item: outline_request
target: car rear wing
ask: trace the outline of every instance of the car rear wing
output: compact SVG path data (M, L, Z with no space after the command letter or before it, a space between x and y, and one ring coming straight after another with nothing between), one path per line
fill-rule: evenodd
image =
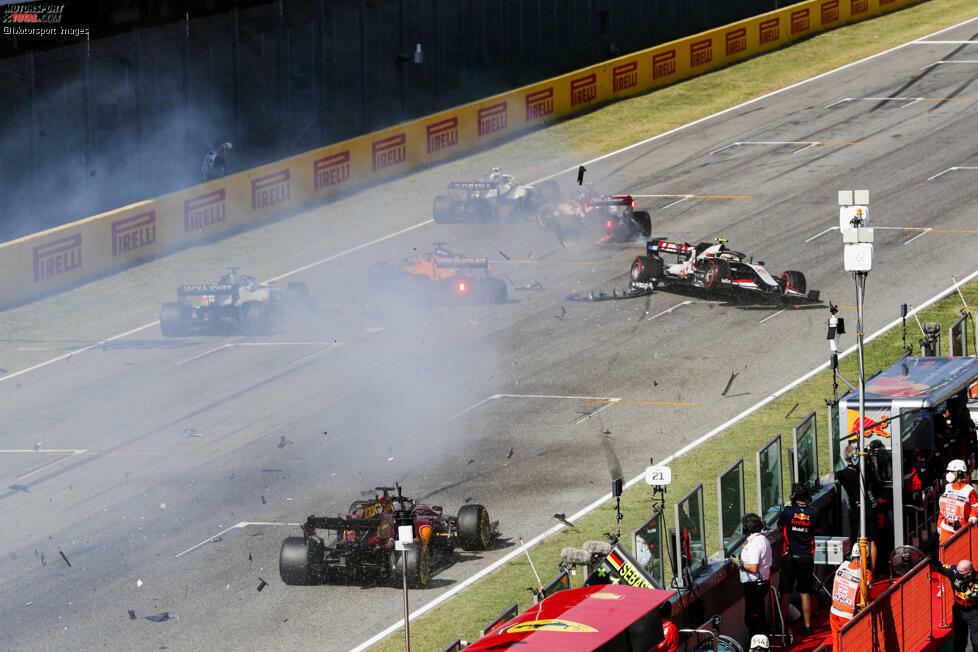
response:
M187 284L179 286L177 291L179 296L194 296L217 295L233 295L237 293L237 287L231 284L215 283L210 283L206 284Z
M439 268L448 269L475 269L488 268L489 264L488 258L436 258L435 263Z
M656 254L661 252L679 255L688 255L694 250L690 244L670 242L662 239L653 239L647 241L647 250L649 255Z
M450 182L448 185L448 190L482 191L485 191L497 189L500 185L499 183L478 181L474 181L470 182Z
M368 531L378 529L386 519L380 517L362 518L322 517L309 516L306 522L301 526L306 537L310 536L317 530L352 531Z
M601 199L588 202L588 206L627 206L634 207L634 199L629 195L623 195L621 196L605 196Z

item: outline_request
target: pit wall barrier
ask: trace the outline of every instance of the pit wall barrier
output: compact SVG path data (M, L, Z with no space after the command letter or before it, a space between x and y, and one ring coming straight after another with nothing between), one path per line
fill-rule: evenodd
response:
M107 273L329 197L343 191L380 181L484 146L536 126L616 100L649 91L785 45L818 32L899 9L923 0L811 0L638 52L534 84L177 192L0 244L0 306L13 305L96 278Z

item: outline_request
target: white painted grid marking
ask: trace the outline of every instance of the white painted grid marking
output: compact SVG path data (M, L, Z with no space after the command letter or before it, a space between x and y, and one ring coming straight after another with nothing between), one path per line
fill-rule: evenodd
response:
M827 109L842 103L858 101L876 101L880 102L887 101L901 101L906 102L901 109L921 101L969 101L973 98L948 98L926 97L850 97L844 98L823 107Z
M490 401L502 398L548 399L580 400L599 401L617 402L623 400L620 398L592 396L558 395L522 394L494 394L474 404L450 417L449 421L453 420L485 404Z
M710 155L721 152L734 147L743 146L774 146L797 145L803 146L792 153L800 152L815 146L826 146L835 145L839 146L850 145L865 145L869 142L843 141L738 141L733 143L709 152Z
M942 60L929 64L920 68L922 70L932 67L945 64L978 64L978 60Z
M235 529L244 528L250 526L301 526L301 523L267 522L240 522L228 528L227 528L191 547L175 555L174 559L179 558L209 543L216 541L225 534Z
M786 310L782 309L760 320L759 320L758 324L763 323L776 316L782 314Z
M810 237L803 242L807 243L820 237L834 230L839 230L839 226L830 227L815 235Z
M906 245L929 232L933 230L929 228L926 229L922 230L921 232L909 239L904 242L903 245Z
M686 300L650 317L646 320L652 320L664 315L672 312L682 306L694 303L696 302L692 300Z
M612 399L606 399L609 401L599 408L581 417L575 421L575 424L579 424L589 419L600 412L618 403L621 399L616 398Z
M42 466L30 472L21 475L15 478L19 480L27 478L35 474L50 468L56 465L64 462L87 452L87 449L80 449L71 452L64 457Z
M978 167L962 166L956 166L947 169L943 171L928 178L927 180L931 181L947 173L955 171L964 170L978 170Z

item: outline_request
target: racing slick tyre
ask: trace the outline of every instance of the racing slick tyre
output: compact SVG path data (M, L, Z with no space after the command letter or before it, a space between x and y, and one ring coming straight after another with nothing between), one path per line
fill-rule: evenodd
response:
M698 266L703 289L713 290L718 289L724 280L729 281L731 278L731 269L728 261L712 258L699 261Z
M190 307L180 302L170 302L162 305L160 315L160 323L162 334L166 337L179 337L186 336L189 331L189 325L191 317L190 312Z
M552 179L542 182L537 189L536 202L538 206L549 204L557 204L560 200L560 189L558 183Z
M245 331L249 334L254 335L266 332L268 327L266 311L266 307L264 303L259 301L247 301L242 306L242 321Z
M485 288L486 296L486 303L501 304L507 302L507 287L504 281L498 278L491 278L487 280Z
M388 262L378 262L371 265L368 270L368 283L372 289L380 291L389 291L393 289L396 283L393 268Z
M491 543L491 535L489 514L484 506L476 504L470 504L461 506L457 518L459 543L461 548L466 551L485 551Z
M651 218L648 211L634 211L632 214L632 220L637 226L643 238L647 238L651 237Z
M399 586L402 581L402 564L406 558L407 578L409 587L414 589L425 588L431 580L430 550L428 545L416 541L413 549L402 552L395 560L395 567L391 579L392 583Z
M457 203L454 197L447 195L440 195L435 198L433 205L433 218L436 223L452 223L456 222L456 215Z
M313 540L306 541L303 537L288 537L284 541L280 550L279 570L282 581L288 585L309 585L319 583L319 579L313 568L313 563L322 557L322 545Z
M540 228L546 231L554 230L557 226L560 213L559 209L556 205L548 204L541 207L537 213L537 223Z
M663 263L660 257L654 256L639 256L633 262L630 272L630 279L632 284L641 283L646 283L658 281L662 278L663 272Z
M803 273L798 271L788 270L783 273L779 279L779 283L782 295L785 295L789 289L797 292L802 296L806 295L807 289L807 284L806 279Z

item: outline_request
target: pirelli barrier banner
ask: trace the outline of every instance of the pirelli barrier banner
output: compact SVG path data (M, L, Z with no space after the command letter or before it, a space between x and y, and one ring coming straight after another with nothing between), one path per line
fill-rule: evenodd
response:
M515 90L168 195L129 206L0 245L0 306L23 302L233 229L327 198L336 193L404 173L421 166L470 151L548 121L679 81L778 47L821 31L905 7L923 0L812 0L625 56Z

